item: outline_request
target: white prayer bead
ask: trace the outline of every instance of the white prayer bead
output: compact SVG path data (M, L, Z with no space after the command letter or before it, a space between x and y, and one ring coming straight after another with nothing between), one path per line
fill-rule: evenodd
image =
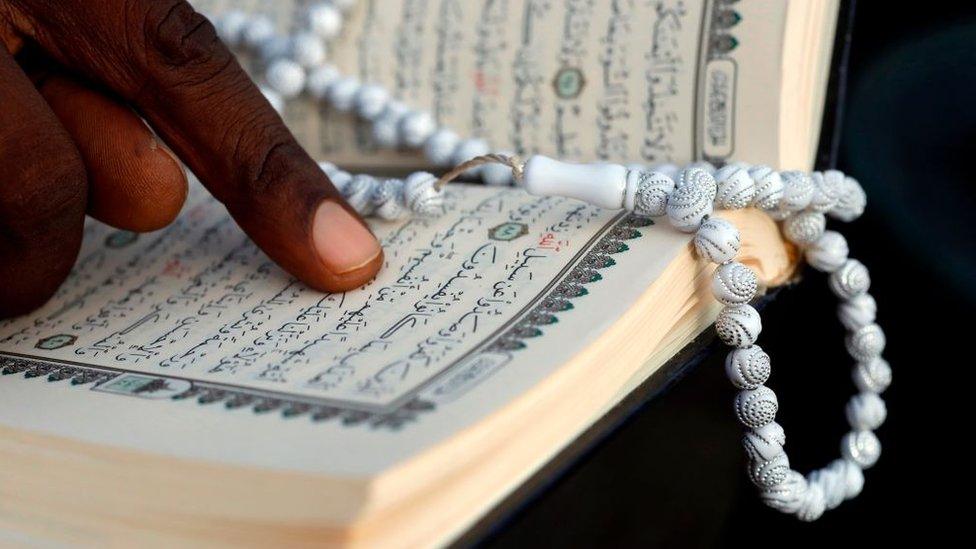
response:
M736 257L741 247L740 233L734 224L724 219L712 216L702 222L693 239L695 248L700 257L714 263L721 264L731 261Z
M402 180L394 179L387 179L380 182L376 188L371 198L374 214L385 220L396 220L401 219L407 216L409 212L404 203L404 196L403 192L404 184Z
M885 403L876 393L870 392L862 392L851 397L846 405L845 412L848 422L852 429L857 430L875 430L883 424L886 418L887 412Z
M369 175L363 174L356 174L343 189L343 196L349 205L363 216L367 216L372 213L374 205L372 201L372 197L376 189L379 185L379 181L375 178Z
M714 175L716 171L716 167L709 162L705 161L697 161L688 165L686 169L699 169L704 171L710 175Z
M868 291L870 284L870 277L868 269L860 262L855 259L848 259L843 265L829 276L828 282L831 289L837 297L843 300L849 300Z
M750 204L755 195L756 186L746 167L740 164L731 164L718 169L714 175L717 185L717 193L713 204L720 209L739 209L744 208Z
M462 139L457 145L452 156L452 164L457 165L479 156L487 154L491 151L488 144L485 140L476 138ZM473 179L479 176L480 172L480 167L476 167L463 172L464 177Z
M761 488L766 488L775 486L785 481L790 470L789 459L784 451L769 460L750 460L748 471L750 478L755 485Z
M669 177L672 181L676 181L679 177L681 169L678 165L671 163L663 163L659 164L651 165L651 171L659 172Z
M854 331L864 326L875 322L877 307L875 299L869 294L863 293L840 303L838 306L838 318L848 331Z
M803 502L803 497L809 487L806 478L802 475L794 470L790 470L783 481L776 485L764 488L760 491L760 495L765 504L770 507L785 513L796 513L800 508Z
M844 499L846 495L846 489L844 483L843 472L830 467L827 467L810 472L808 476L808 483L818 485L824 493L826 509L832 509L838 506Z
M306 85L306 89L310 96L319 100L323 100L327 98L329 88L339 79L341 75L337 68L330 64L324 64L310 71L307 77Z
M813 197L815 191L815 187L812 179L808 174L798 171L785 171L780 173L783 184L783 194L777 207L782 210L793 211L801 211L809 205Z
M330 40L339 35L343 22L342 13L330 2L323 2L312 6L308 9L307 14L309 28L323 39Z
M624 208L638 215L646 217L658 217L666 214L668 196L673 192L675 185L673 179L663 172L657 171L636 170L630 169L627 174L627 186L625 191Z
M291 48L291 55L293 60L303 67L310 69L322 64L325 61L327 53L325 44L321 38L316 34L311 32L301 32L296 34L292 37Z
M848 255L848 246L845 238L839 233L827 230L823 233L820 238L806 249L805 256L809 264L818 270L829 273L837 270L847 261Z
M815 521L823 514L826 509L826 502L822 488L818 485L812 484L808 481L806 490L802 495L800 499L800 504L796 512L796 516L801 520L807 522Z
M714 200L717 194L717 184L714 178L708 170L698 165L692 165L682 171L676 183L676 188L695 186L702 188L707 194L710 201Z
M720 339L727 345L741 348L753 345L761 331L761 321L760 316L754 308L746 303L736 305L726 305L719 314L715 325Z
M375 143L380 146L387 148L395 148L399 146L400 142L400 124L403 117L410 110L404 105L396 101L392 101L387 106L383 114L373 121L371 134Z
M285 98L289 98L297 96L303 89L305 82L305 72L299 64L289 59L279 59L271 63L266 72L266 80L271 88Z
M783 447L786 443L786 434L784 428L775 421L752 431L765 439L770 441L774 441Z
M744 348L736 349L728 353L725 362L725 368L726 374L732 384L738 389L747 390L755 389L764 384L770 375L771 368L770 357L757 345Z
M744 436L743 443L747 456L750 461L768 461L772 460L778 456L785 453L782 443L767 434L761 430L769 426L778 424L774 421L762 427L758 430L748 430Z
M274 110L279 113L282 113L285 106L284 98L277 92L266 86L259 86L259 91L263 94L265 98L271 105Z
M841 472L845 488L845 499L851 499L855 497L862 491L864 483L864 478L862 468L855 463L838 457L830 466Z
M460 141L458 134L451 130L442 128L433 133L424 144L424 152L428 160L434 165L440 167L449 166L452 161L454 151Z
M351 77L341 77L330 86L327 93L331 105L337 112L350 112L354 108L357 95L362 86L358 79Z
M352 174L342 170L338 170L328 175L329 176L334 186L344 197L346 189L353 178Z
M317 163L319 167L329 178L335 173L339 171L339 169L336 165L331 162L325 161L321 161Z
M507 165L496 163L491 163L480 166L480 175L482 180L485 185L494 186L511 186L514 182L514 175L512 169ZM502 151L501 154L508 156L515 154L510 151Z
M837 203L828 213L831 216L845 222L850 222L862 215L866 205L866 195L860 184L854 179L850 177L845 177L840 192Z
M416 172L405 178L403 189L405 204L415 216L435 217L444 213L444 201L443 192L438 190L434 186L438 178L428 172Z
M886 337L880 326L876 324L870 324L860 328L857 330L848 334L845 341L847 349L852 358L858 361L866 361L881 355L886 344Z
M825 230L826 224L826 219L822 213L816 212L801 212L787 218L783 224L783 232L785 237L790 241L798 245L803 246L811 244L817 241Z
M432 135L436 128L434 120L429 113L422 111L412 111L401 118L399 127L400 139L405 145L414 148L422 146L427 139Z
M675 189L669 197L666 207L667 214L670 222L674 227L683 232L693 232L697 230L705 217L712 213L713 195L706 184L686 184ZM700 170L696 173L707 174Z
M271 19L265 16L259 16L252 19L244 28L242 32L242 42L249 48L253 50L258 50L264 43L273 38L276 34L276 30L274 24Z
M815 172L811 175L814 185L814 192L809 207L812 211L827 212L836 206L843 189L845 176L842 172L835 170L829 170L822 172Z
M289 38L281 35L274 35L267 39L257 47L258 54L262 61L266 63L270 63L276 60L287 56L290 50L291 42Z
M578 164L560 161L541 155L532 155L525 164L523 174L523 185L526 191L537 196L548 196L574 198L602 208L619 209L623 207L627 184L627 169L620 164L598 163Z
M712 285L712 293L718 301L727 305L745 303L753 298L758 288L758 279L755 273L749 267L737 262L733 262L718 266L713 274Z
M892 374L890 366L887 361L880 357L875 357L866 361L860 362L855 366L852 372L852 379L856 387L861 391L868 391L880 394L884 392L890 384L892 379Z
M872 431L851 431L844 435L841 442L841 453L844 458L851 461L863 469L869 468L875 464L880 457L881 449L881 443Z
M755 206L764 210L772 210L777 207L783 193L783 182L779 173L767 166L761 165L750 168L749 173L756 185L756 191L752 202Z
M241 41L243 32L245 28L250 21L250 17L242 11L238 10L231 10L216 18L215 23L215 28L218 35L222 41L230 47L235 47L239 45Z
M387 104L390 100L390 96L385 87L374 84L367 84L359 87L354 101L356 110L359 116L366 120L373 121L384 112Z
M766 386L760 386L755 389L740 391L736 396L734 403L735 413L741 424L754 429L757 429L774 421L778 408L778 403L775 393Z

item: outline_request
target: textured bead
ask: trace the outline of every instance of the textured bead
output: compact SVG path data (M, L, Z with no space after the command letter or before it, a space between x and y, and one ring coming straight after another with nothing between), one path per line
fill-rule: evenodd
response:
M807 478L809 484L819 486L824 494L826 510L835 508L844 501L847 492L845 484L845 471L834 464L839 461L842 465L846 460L836 460L826 467L812 471Z
M330 2L324 2L313 5L307 11L308 24L310 29L323 39L330 40L336 37L340 32L343 22L342 13Z
M736 416L742 424L753 429L757 429L774 421L778 408L778 403L775 393L766 386L760 386L756 389L740 391L736 396L734 403Z
M514 182L514 175L512 169L506 165L498 163L491 163L481 166L480 171L481 178L484 184L491 186L511 186ZM514 154L510 151L504 151L499 153L510 157Z
M676 181L676 188L693 187L699 187L705 191L711 202L715 199L717 192L717 184L714 178L708 170L698 165L693 165L681 171L679 177Z
M217 18L215 22L215 28L218 35L222 41L230 47L237 47L241 42L242 38L242 34L247 25L250 21L250 17L241 10L230 10Z
M761 165L750 168L749 173L755 182L756 188L753 204L758 207L764 210L774 210L778 205L783 193L783 182L780 174L767 166Z
M390 96L385 87L374 84L367 84L360 87L357 93L354 101L357 114L365 120L374 120L384 112L387 104L390 100Z
M427 139L432 135L436 128L435 123L430 114L422 111L412 111L407 114L401 119L399 128L401 141L407 146L416 148L422 146Z
M395 148L399 146L400 142L400 123L403 117L408 111L407 107L401 103L394 101L388 104L383 114L373 121L371 134L375 143L379 146L387 148Z
M800 504L796 511L796 516L802 521L809 522L817 520L823 514L826 509L826 502L822 488L818 485L810 484L808 480L806 490L802 495L800 499Z
M774 421L753 431L767 440L776 442L782 446L786 444L786 436L784 428L781 425Z
M295 97L301 92L305 84L305 70L297 63L288 59L279 59L271 63L266 72L266 79L269 87L286 98Z
M750 478L755 485L761 488L769 488L780 484L785 481L790 470L789 460L784 451L769 460L750 460L748 470Z
M736 226L727 220L716 217L710 217L702 222L693 240L697 252L700 257L714 263L721 264L733 260L738 253L741 247L740 233Z
M434 165L439 167L443 167L451 165L454 151L460 141L458 134L449 129L439 129L430 136L424 144L424 152L428 160Z
M850 355L857 361L867 361L880 355L883 351L886 344L885 334L877 324L870 324L860 328L857 330L848 334L845 341L846 347Z
M854 331L864 326L875 322L876 318L877 305L875 299L869 294L863 293L840 303L837 310L839 320L848 331Z
M887 416L887 411L885 403L876 393L870 392L862 392L851 397L848 402L845 408L845 413L848 421L852 429L857 430L875 430L883 424Z
M328 90L328 99L334 109L340 112L350 112L355 106L357 96L362 86L358 79L351 77L341 77L332 84Z
M852 379L856 387L861 391L868 391L876 393L883 393L888 387L892 380L892 372L890 366L887 361L880 357L876 357L866 361L860 362L856 365L852 371Z
M285 100L278 92L266 86L259 86L259 91L263 94L265 98L271 105L276 112L281 113L285 106Z
M299 32L292 37L291 48L291 56L293 60L303 67L309 69L315 67L324 63L327 53L326 47L323 41L317 34L310 32Z
M835 218L845 222L849 222L861 216L866 206L866 195L860 184L854 179L850 177L845 177L840 192L837 203L828 213L828 214Z
M777 436L771 436L762 430L774 425L779 427L782 432L782 427L774 421L762 427L758 430L748 430L744 436L743 441L743 445L747 456L750 461L769 461L784 453L783 444L777 440Z
M485 140L476 138L462 139L457 145L452 155L452 165L458 165L471 159L490 153L490 148L488 144ZM463 176L467 178L475 178L480 175L481 167L476 167L463 172Z
M863 470L856 463L840 458L832 462L830 467L840 471L844 480L845 492L845 499L851 499L859 495L863 488L864 482Z
M375 178L369 175L363 174L357 174L343 187L343 196L349 205L363 216L367 216L371 214L373 210L372 196L379 185L379 181Z
M783 481L776 485L764 488L760 491L760 495L764 503L771 508L787 513L796 513L802 505L803 497L807 490L808 486L806 478L801 474L793 470L787 472Z
M270 63L288 55L292 43L288 37L275 34L266 40L257 47L257 51L260 58L266 63Z
M803 210L809 205L813 197L815 190L814 183L810 175L799 171L785 171L780 173L783 185L783 193L778 206L779 209L794 212Z
M315 99L323 100L327 98L329 88L339 79L341 75L337 68L329 64L325 64L315 68L309 72L306 81L306 91Z
M718 301L726 305L746 303L752 299L758 290L758 279L755 273L749 267L737 262L721 265L714 270L712 281L712 293Z
M434 186L437 180L435 176L426 172L415 172L406 178L403 189L405 204L414 215L429 217L433 217L441 215L444 209L444 203L443 192L437 190Z
M739 304L735 305L726 305L719 314L716 323L716 330L721 340L727 345L741 348L753 345L761 331L761 321L759 313L751 306L747 304Z
M276 30L274 24L271 19L265 16L259 16L252 19L244 28L241 37L245 46L254 50L259 49L262 45L276 36Z
M351 173L341 170L337 170L330 174L329 175L334 187L344 196L347 187L353 178Z
M674 191L675 185L674 180L666 174L660 171L630 170L628 174L627 196L625 200L625 208L640 216L649 217L655 217L665 215L667 211L668 196Z
M819 239L808 247L805 252L805 256L809 264L818 270L830 273L840 268L847 261L849 249L846 240L840 233L828 230L823 233Z
M670 223L679 230L685 232L692 232L696 231L705 217L712 213L712 198L706 185L694 185L686 184L685 186L676 188L668 199L666 210ZM706 173L702 171L698 173Z
M681 169L678 165L671 163L652 164L650 171L655 171L664 174L673 180L671 181L676 181L680 175Z
M755 196L756 186L746 167L740 164L731 164L718 169L714 175L717 186L717 192L714 202L715 207L722 209L739 209L747 207Z
M728 353L725 362L726 375L734 386L739 389L748 390L756 389L767 381L771 370L770 357L757 344L749 347L734 350Z
M879 458L881 453L881 443L873 432L869 431L851 431L844 435L841 442L841 453L844 458L851 461L863 469L869 468L875 464Z
M710 175L715 175L716 170L715 166L709 162L705 161L697 161L688 165L687 168L692 169L699 169L704 171Z
M860 262L854 259L848 259L842 266L831 274L828 280L829 286L836 296L843 300L848 300L867 292L870 286L870 277L868 269Z
M802 212L791 216L786 219L783 224L783 232L785 237L790 241L801 246L805 246L814 243L824 233L826 225L826 219L822 213L816 212Z
M380 182L375 189L371 198L374 214L384 220L396 220L401 219L407 216L409 212L404 202L404 181L396 179L387 179Z
M809 206L812 211L826 212L832 209L837 205L843 189L845 176L842 172L835 170L828 170L823 172L815 172L811 175L814 185L814 191Z

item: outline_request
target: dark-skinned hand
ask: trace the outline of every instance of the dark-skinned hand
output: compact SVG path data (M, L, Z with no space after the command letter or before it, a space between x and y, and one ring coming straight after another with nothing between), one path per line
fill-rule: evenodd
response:
M375 275L383 260L379 244L292 135L217 36L211 23L183 0L0 0L0 318L24 313L43 304L66 278L79 252L85 214L122 229L145 232L166 226L177 216L187 192L187 180L179 160L187 165L257 244L283 268L312 287L325 291L342 291L362 285Z

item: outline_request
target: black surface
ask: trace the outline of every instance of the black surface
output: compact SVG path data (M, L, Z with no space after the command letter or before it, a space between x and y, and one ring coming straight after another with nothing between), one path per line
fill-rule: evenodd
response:
M894 383L885 394L890 418L878 433L885 449L878 465L866 472L866 487L860 498L826 514L820 521L807 525L763 507L743 473L739 429L731 414L732 389L722 373L722 353L713 354L666 394L646 405L616 432L478 544L490 547L620 547L643 546L690 547L738 546L749 540L765 540L769 546L833 546L902 544L920 534L930 547L970 523L959 516L968 511L969 428L974 304L973 167L976 150L976 4L948 3L899 8L889 2L859 2L849 67L850 91L839 147L839 167L860 179L869 192L869 210L863 218L844 228L853 256L863 261L874 274L871 293L879 299L879 319L889 338L885 355L894 369ZM850 365L834 315L835 302L822 275L808 271L805 282L787 291L764 311L762 344L773 358L774 373L770 383L782 401L779 420L786 428L791 463L802 472L827 463L838 455L838 440L846 430L842 409L851 392Z

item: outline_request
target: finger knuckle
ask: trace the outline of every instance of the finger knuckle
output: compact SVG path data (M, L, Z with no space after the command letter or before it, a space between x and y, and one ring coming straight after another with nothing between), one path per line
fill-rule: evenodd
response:
M151 69L158 73L150 76L163 80L166 85L179 85L182 81L204 82L223 70L233 62L233 56L221 43L213 26L206 17L195 11L191 5L183 0L169 0L160 2L143 1L139 4L142 11L143 36Z

